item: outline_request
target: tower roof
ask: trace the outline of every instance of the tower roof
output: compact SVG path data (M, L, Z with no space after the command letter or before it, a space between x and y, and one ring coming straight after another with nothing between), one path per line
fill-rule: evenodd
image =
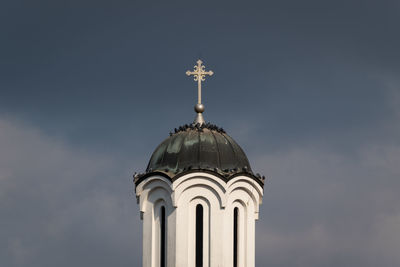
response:
M143 178L147 177L151 174L160 173L168 177L173 180L186 173L197 171L201 171L210 172L221 177L226 181L240 174L252 177L262 185L264 180L259 176L254 175L252 171L247 157L241 148L223 129L208 123L196 124L185 125L178 128L155 149L147 166L146 173L137 178L135 182L138 184Z

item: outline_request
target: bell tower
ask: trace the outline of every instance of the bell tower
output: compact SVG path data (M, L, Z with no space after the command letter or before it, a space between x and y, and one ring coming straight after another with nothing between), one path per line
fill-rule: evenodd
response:
M205 79L205 75L213 75L213 71L206 71L199 59L193 71L187 71L186 75L193 75L198 84L198 102L195 107L196 115L194 122L175 129L153 152L145 173L134 175L135 190L143 223L143 267L255 267L255 222L259 217L259 206L262 201L264 182L265 178L253 173L246 155L241 148L222 128L204 121L203 115L204 107L201 101L201 84Z

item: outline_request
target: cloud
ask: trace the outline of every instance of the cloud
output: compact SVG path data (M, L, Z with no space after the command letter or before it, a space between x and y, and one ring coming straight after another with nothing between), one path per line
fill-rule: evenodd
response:
M0 247L0 261L2 266L133 266L140 263L141 239L140 234L141 224L137 216L136 203L132 193L133 187L126 166L114 158L94 153L69 145L61 140L49 137L36 128L9 118L0 118L0 210L1 216Z
M261 158L257 165L265 164L265 173L270 173L270 178L266 186L260 221L257 225L258 266L396 266L400 264L400 256L395 251L400 246L400 216L400 198L398 194L400 187L400 146L373 146L369 148L361 148L358 156L354 158L324 150L313 149L305 147Z
M264 201L260 213L260 220L257 225L257 258L258 266L333 266L399 266L400 228L400 145L398 138L400 134L400 117L395 115L399 112L398 98L394 97L400 91L388 90L387 106L391 106L391 113L377 123L382 126L368 142L364 142L354 147L340 147L334 148L319 141L303 143L276 151L266 151L266 154L256 156L253 167L260 170L269 177L265 189ZM371 131L376 130L371 124Z

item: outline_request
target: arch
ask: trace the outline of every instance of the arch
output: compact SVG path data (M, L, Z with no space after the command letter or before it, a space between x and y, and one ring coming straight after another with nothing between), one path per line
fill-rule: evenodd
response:
M244 176L237 176L229 181L227 184L227 191L228 193L239 185L244 186L242 185L247 185L244 187L250 188L251 194L254 194L256 197L257 195L258 203L262 204L263 189L259 184L252 179L248 177Z
M228 182L228 186L227 193L228 199L231 199L234 194L235 196L235 192L239 191L246 192L244 193L248 196L247 197L243 196L238 198L243 200L247 199L248 200L252 200L253 207L255 208L254 211L256 215L256 219L258 219L259 209L259 205L261 204L262 200L263 192L261 187L256 183L247 177L242 176L236 178L229 183ZM233 200L227 200L228 202Z
M216 184L222 189L220 190L224 190L226 186L226 182L224 181L220 178L207 172L201 171L197 171L199 172L192 172L182 176L177 179L173 182L172 189L174 190L182 183L189 179L200 176L200 177L209 178L210 178L217 183Z
M146 205L149 199L150 195L154 194L154 192L159 191L165 191L164 196L160 198L163 198L172 204L171 197L172 194L171 183L169 180L164 177L160 176L156 176L148 178L148 180L144 181L137 187L136 188L136 193L138 200L139 198L140 211L145 213L146 209Z
M217 198L221 207L226 207L226 188L224 184L219 181L220 180L213 176L208 174L202 173L193 173L182 177L174 182L172 185L172 190L174 191L172 199L173 204L176 208L183 194L188 190L194 187L198 187L200 186L206 188L212 192Z

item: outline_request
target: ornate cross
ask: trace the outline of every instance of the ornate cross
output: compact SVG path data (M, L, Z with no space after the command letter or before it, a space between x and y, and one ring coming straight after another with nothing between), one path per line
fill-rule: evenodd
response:
M207 75L211 76L214 74L213 71L205 71L205 66L201 64L204 63L199 59L197 62L197 66L194 66L194 71L189 71L189 69L186 73L187 76L193 75L194 77L194 81L197 81L198 83L198 104L201 104L201 82L204 81L205 81L205 75Z

